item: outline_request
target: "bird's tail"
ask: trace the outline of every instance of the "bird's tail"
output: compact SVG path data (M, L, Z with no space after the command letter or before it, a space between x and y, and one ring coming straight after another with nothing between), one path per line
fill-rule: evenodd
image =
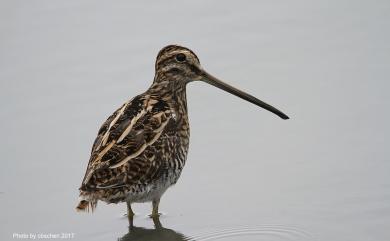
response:
M76 211L81 212L92 212L96 209L97 205L97 199L92 197L91 195L83 191L80 191L80 199L79 203L76 208Z

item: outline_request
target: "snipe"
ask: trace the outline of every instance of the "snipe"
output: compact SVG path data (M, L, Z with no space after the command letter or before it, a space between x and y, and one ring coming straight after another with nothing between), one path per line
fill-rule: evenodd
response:
M130 205L135 202L152 202L153 206L152 217L158 216L158 206L161 197L168 188L177 182L185 163L189 146L189 138L190 134L186 98L186 85L193 81L203 81L228 92L272 112L283 119L289 119L284 113L260 100L219 80L208 73L201 67L198 57L190 49L175 45L169 45L161 50L158 54L155 65L155 76L151 87L144 93L137 96L125 103L113 113L101 127L92 148L91 155L83 181L80 188L80 202L76 209L81 210L93 210L99 200L109 203L127 202L129 219L134 215Z

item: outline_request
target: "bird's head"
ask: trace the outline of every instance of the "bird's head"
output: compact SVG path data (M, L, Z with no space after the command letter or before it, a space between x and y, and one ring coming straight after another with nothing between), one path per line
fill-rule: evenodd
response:
M200 79L202 69L198 58L194 52L187 48L181 46L175 45L169 45L160 50L156 59L155 68L156 76L163 76L167 77L171 81L178 81L186 83L196 80ZM155 79L155 81L159 81L161 79Z
M277 115L283 119L289 119L289 117L277 109L253 96L238 89L220 80L208 73L201 67L199 59L193 51L185 47L174 45L169 45L160 50L156 59L155 67L156 75L154 81L157 85L161 81L167 82L167 81L175 83L175 85L185 85L190 82L195 81L202 81L212 85L261 107Z

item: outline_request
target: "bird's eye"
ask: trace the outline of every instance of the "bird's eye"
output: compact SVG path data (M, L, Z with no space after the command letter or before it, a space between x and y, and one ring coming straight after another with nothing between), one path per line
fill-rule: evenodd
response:
M185 54L179 53L181 54L177 54L175 57L178 62L183 62L187 59L186 58Z

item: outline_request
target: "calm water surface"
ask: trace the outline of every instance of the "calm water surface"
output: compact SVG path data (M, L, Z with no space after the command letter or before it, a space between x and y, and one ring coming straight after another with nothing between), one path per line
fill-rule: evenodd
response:
M389 1L261 1L257 2L243 1L168 1L151 3L127 1L6 1L0 1L0 117L1 121L0 218L0 240L20 240L23 234L62 235L72 240L298 240L382 241L390 240L390 152L389 148L390 98ZM166 192L161 201L161 210L164 214L156 225L147 216L151 211L150 204L136 204L134 226L129 231L125 205L107 205L100 202L94 215L75 213L79 186L89 157L89 152L99 126L124 101L143 91L150 85L154 72L154 59L159 49L170 43L178 43L189 47L197 53L204 68L214 75L253 94L286 112L292 118L286 121L226 93L202 83L193 83L188 86L188 102L191 125L191 143L187 164L177 185Z

